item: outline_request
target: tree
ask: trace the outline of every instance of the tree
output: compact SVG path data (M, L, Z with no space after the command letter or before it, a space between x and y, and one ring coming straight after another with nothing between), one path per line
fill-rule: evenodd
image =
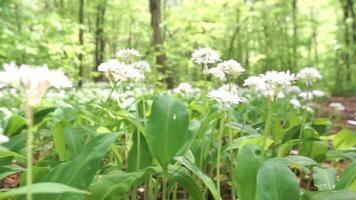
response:
M153 45L154 51L156 55L156 63L159 67L158 70L165 76L164 80L167 85L168 88L173 88L174 84L173 79L170 74L169 68L165 65L166 60L166 56L164 48L164 39L162 34L161 25L161 0L149 0L149 5L151 16L151 24L153 32Z
M79 27L79 43L82 48L84 45L84 32L83 28L84 20L84 0L80 0L79 5L79 13L78 17L80 26ZM83 82L84 74L83 56L83 51L81 50L78 55L79 63L79 80L78 87L81 87Z
M96 22L95 41L95 67L96 67L102 63L104 59L105 48L104 29L104 24L105 14L106 10L107 0L100 0L97 5L96 10Z

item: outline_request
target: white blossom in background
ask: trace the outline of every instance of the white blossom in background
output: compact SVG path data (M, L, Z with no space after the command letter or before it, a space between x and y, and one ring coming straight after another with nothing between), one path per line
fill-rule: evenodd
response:
M223 105L234 105L238 104L243 101L242 100L238 95L228 91L220 89L215 89L217 90L213 90L208 93L208 98L217 102Z
M287 88L284 90L285 95L286 94L289 95L297 95L302 92L301 91L300 87L296 86L292 86Z
M192 86L189 83L183 82L181 83L175 88L173 90L174 93L183 93L181 94L187 93L191 93L193 90Z
M313 113L314 111L312 107L308 106L305 107L307 108L305 108L307 112Z
M116 52L116 56L122 59L130 59L134 58L139 57L142 55L137 50L130 48L126 48L128 49L123 49L119 50Z
M218 64L217 67L219 69L223 72L228 76L232 78L233 79L235 79L243 73L245 72L245 70L241 65L241 64L236 61L231 59L231 60L224 61Z
M293 98L293 99L290 100L290 104L295 108L301 108L301 104L299 100Z
M219 69L215 67L214 68L210 68L207 73L212 75L218 79L218 80L222 82L226 81L226 77L224 72Z
M298 78L304 80L310 85L314 82L322 78L322 77L320 73L317 69L310 67L305 67L307 68L303 68L297 75Z
M9 141L9 138L5 135L0 134L0 144L1 144L5 143Z
M112 80L116 82L121 81L139 81L144 79L145 77L143 73L129 64L126 64L115 59L111 59L106 62L99 65L98 67L98 71L105 72L108 77Z
M218 90L222 90L229 91L235 94L238 94L239 88L239 86L235 84L226 84L222 85L219 89L218 87Z
M338 102L333 102L329 104L329 107L335 110L335 111L339 111L340 112L345 110L346 109L344 105Z
M324 92L320 90L313 90L312 93L314 97L319 98L324 97L325 96L325 92Z
M301 92L299 95L299 97L305 101L310 101L314 99L314 96L312 92Z
M261 93L266 96L272 101L274 101L277 97L280 98L284 97L283 90L291 86L294 81L296 79L295 75L290 73L289 71L283 72L272 71L268 71L264 74L259 75L261 76L252 76L245 80L244 85L245 86L249 87L255 90L256 92Z
M139 61L131 63L132 67L133 67L138 70L144 73L146 72L150 72L151 71L151 67L149 63L146 61Z
M38 103L41 98L47 91L51 87L57 88L57 89L70 87L72 86L71 82L62 70L49 70L46 64L39 67L32 67L28 65L22 65L18 67L12 64L10 65L4 66L4 71L0 72L0 80L3 84L11 86L23 92L26 98L28 104L32 106Z
M210 48L197 48L192 54L192 58L191 56L192 61L198 64L202 64L204 66L203 71L204 74L206 75L208 72L208 64L213 64L219 61L220 61L220 57L219 53L215 50Z

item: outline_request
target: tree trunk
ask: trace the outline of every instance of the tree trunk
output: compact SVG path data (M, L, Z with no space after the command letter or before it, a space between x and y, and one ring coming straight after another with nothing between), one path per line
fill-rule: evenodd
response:
M78 17L80 26L79 29L79 43L82 48L84 44L84 31L82 25L83 27L84 21L84 0L80 0L79 5L79 13ZM83 57L83 55L82 50L81 50L78 55L79 63L79 78L78 87L82 87L84 75Z
M154 49L156 56L156 62L159 67L158 70L165 76L164 80L167 85L168 88L173 88L174 84L173 79L171 76L169 69L165 64L166 60L166 57L164 49L164 41L160 25L161 23L161 0L149 0L149 5L151 16L151 24L153 31L153 43Z
M348 7L351 5L348 2L348 0L344 0L346 1L342 1L343 16L344 32L344 39L345 47L343 55L343 60L346 67L346 80L349 82L351 82L351 71L350 54L350 48L351 50L350 39L349 26L347 21L349 17L349 9L353 9Z
M98 3L97 8L96 24L95 41L95 68L101 64L103 62L104 58L105 49L104 30L104 23L106 8L107 0L103 0Z
M297 67L298 63L297 56L297 47L298 43L297 28L297 0L292 0L292 16L293 34L293 67Z

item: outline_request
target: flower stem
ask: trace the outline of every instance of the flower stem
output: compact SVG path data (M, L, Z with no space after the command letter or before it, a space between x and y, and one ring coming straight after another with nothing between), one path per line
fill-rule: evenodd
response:
M221 157L222 137L224 131L224 127L225 113L224 108L222 111L222 115L220 121L219 129L218 140L217 158L216 168L217 178L216 178L218 194L221 195L220 192L220 173L220 167Z
M166 199L167 193L167 187L168 173L167 169L164 169L163 172L163 179L162 183L163 187L162 192L162 200L166 200L167 198Z
M32 158L33 138L33 121L32 106L27 103L26 102L26 106L25 110L27 119L28 130L27 141L27 148L26 157L27 161L26 166L26 184L27 190L26 199L28 200L32 200L32 162L33 158Z
M309 93L311 92L310 87L310 86L311 85L307 84L308 89L307 90L306 99L303 106L303 117L300 129L299 136L299 140L301 141L303 137L303 133L305 122L306 124L307 112L307 106L309 103Z
M271 123L273 109L272 108L272 101L270 100L268 100L268 110L266 122L265 127L263 133L263 140L261 156L261 161L263 161L265 156L266 150L265 150L268 137L270 133Z

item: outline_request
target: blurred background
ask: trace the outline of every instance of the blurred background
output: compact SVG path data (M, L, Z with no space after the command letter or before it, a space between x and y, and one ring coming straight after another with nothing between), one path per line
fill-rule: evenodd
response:
M63 68L71 78L77 80L77 85L81 86L83 82L98 81L102 79L97 71L97 66L113 57L118 49L127 48L134 48L140 51L152 64L154 72L147 78L154 82L161 80L171 88L183 81L198 81L201 77L201 69L191 62L190 57L193 50L199 47L216 48L224 59L237 59L246 69L245 77L271 70L290 70L294 73L306 66L318 68L324 77L319 86L334 95L351 96L356 94L356 2L351 0L189 0L0 0L0 65L13 61L19 64L24 63L34 65L48 64L49 68Z

